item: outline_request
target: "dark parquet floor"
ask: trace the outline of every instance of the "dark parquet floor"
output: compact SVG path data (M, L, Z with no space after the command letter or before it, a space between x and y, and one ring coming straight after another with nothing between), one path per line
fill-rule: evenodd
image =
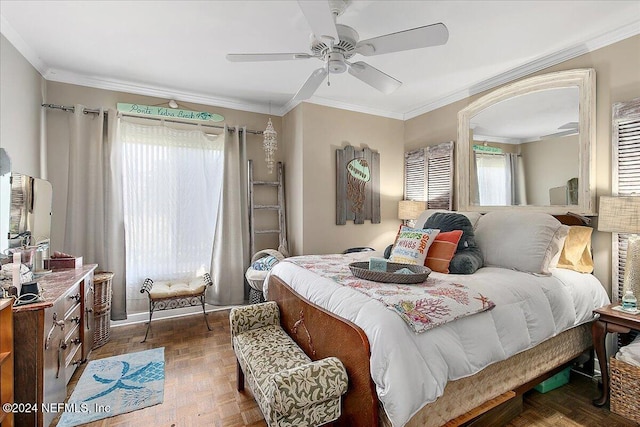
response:
M231 346L227 310L208 313L212 331L207 330L201 315L153 321L150 335L145 343L140 343L144 336L146 325L140 324L112 328L110 342L92 352L90 360L165 346L165 396L162 404L87 424L92 427L185 427L208 426L225 427L240 426L265 427L266 423L248 388L242 393L237 392L235 386L235 357ZM589 379L574 375L568 385L544 394L533 391L525 395L524 412L508 424L512 427L533 426L587 426L591 427L612 426L636 426L637 424L611 413L607 408L595 408L590 402L598 393L597 387ZM74 387L86 365L82 365L71 379L69 390Z

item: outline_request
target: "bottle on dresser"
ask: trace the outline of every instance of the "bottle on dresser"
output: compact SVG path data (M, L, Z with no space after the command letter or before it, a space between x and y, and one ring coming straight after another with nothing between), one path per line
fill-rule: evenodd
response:
M633 311L637 310L637 298L636 298L631 290L625 292L625 294L622 299L622 308L625 310L629 311Z

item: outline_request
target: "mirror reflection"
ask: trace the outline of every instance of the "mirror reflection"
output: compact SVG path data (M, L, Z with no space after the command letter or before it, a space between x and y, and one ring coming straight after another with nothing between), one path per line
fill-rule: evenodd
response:
M52 185L47 181L19 173L13 172L0 175L0 187L2 196L0 206L2 210L2 232L3 238L0 249L1 257L5 258L9 256L13 249L24 247L36 247L40 250L45 251L49 248L52 201Z
M19 173L13 172L11 176L11 191L9 237L9 247L36 245L50 242L50 224L52 200L52 185L47 181Z
M473 204L485 206L531 205L540 206L577 204L577 189L579 169L579 87L545 89L506 99L482 110L470 118L470 182L471 188L470 197Z
M458 113L458 131L456 168L457 210L482 212L505 209L560 213L572 212L591 216L595 211L595 72L591 69L575 69L533 76L495 89L474 101Z

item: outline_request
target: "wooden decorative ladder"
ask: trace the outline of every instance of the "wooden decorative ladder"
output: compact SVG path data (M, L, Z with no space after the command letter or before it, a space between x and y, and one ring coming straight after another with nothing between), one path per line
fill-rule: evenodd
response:
M282 162L277 162L277 181L255 181L253 177L253 161L248 159L248 192L249 214L250 248L252 254L256 254L256 235L261 234L278 234L279 242L278 250L286 256L288 256L288 247L286 229L285 203L284 188L284 167ZM255 223L255 215L256 211L277 211L278 215L278 229L271 229L257 230ZM254 201L254 188L257 186L266 186L277 190L277 204L264 204L256 205Z

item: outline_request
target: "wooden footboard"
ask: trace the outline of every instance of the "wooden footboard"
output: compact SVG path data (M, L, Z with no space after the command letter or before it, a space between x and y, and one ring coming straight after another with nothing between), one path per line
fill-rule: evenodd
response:
M312 360L316 360L331 356L339 358L345 366L349 379L349 386L346 394L343 398L343 406L342 415L335 425L342 426L369 427L378 425L378 400L370 373L370 349L368 339L363 330L351 322L333 314L314 304L309 302L283 282L279 277L272 275L269 280L268 299L277 302L280 310L282 328L287 332Z

